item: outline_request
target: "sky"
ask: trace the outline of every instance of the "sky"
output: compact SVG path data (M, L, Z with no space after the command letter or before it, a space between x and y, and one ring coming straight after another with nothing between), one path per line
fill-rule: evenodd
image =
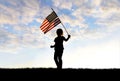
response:
M44 34L40 29L40 27L44 19L52 12L51 8L53 8L66 28L68 32L71 36L70 40L66 42L64 42L64 51L62 59L63 59L63 68L89 68L94 69L98 68L99 69L120 68L120 13L120 0L0 0L0 68L56 68L56 66L53 58L54 56L54 49L50 48L51 47L49 46L54 44L54 39L57 35L56 36L56 31L58 28L62 28L64 32L64 35L67 39L67 34L65 30L61 24L58 25L50 31L48 33Z

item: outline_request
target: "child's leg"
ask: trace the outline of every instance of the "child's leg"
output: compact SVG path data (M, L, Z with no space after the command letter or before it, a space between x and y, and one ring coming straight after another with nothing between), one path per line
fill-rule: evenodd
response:
M59 62L59 67L57 68L62 69L62 66L63 62L62 61L62 57L63 51L61 50L59 54L59 58L58 56Z
M62 57L59 57L59 67L57 68L62 69Z
M54 60L57 67L58 68L59 67L59 63L57 57L57 53L55 51L54 56Z

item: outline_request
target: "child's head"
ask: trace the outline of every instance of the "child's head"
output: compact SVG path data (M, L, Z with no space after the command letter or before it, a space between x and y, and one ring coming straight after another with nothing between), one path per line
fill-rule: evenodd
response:
M59 30L58 28L56 32L58 36L62 36L63 34L63 30L59 28Z

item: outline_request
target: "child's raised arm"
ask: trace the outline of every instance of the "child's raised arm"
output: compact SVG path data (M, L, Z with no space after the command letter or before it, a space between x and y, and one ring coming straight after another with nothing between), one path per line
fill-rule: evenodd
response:
M55 46L56 45L51 45L50 48L54 48Z
M71 36L72 35L68 35L67 39L64 40L67 41L68 41Z

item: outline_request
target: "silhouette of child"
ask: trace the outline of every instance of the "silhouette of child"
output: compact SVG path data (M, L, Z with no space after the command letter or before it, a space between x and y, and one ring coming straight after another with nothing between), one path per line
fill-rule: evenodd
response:
M57 29L56 34L57 32L57 36L54 40L55 44L50 46L52 49L53 47L55 51L54 54L54 60L56 64L58 69L62 69L62 56L64 48L63 43L63 41L68 41L68 40L71 36L69 34L67 38L66 39L63 35L63 30L61 29Z

